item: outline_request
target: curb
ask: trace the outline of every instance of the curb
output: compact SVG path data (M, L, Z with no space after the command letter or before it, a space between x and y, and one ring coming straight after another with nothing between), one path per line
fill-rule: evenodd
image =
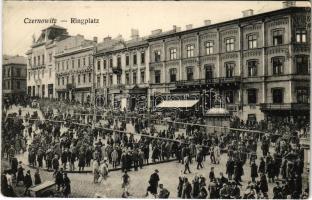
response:
M166 160L160 161L153 163L144 164L143 167L146 166L159 164L166 163L174 161L177 161L177 159L170 159ZM63 172L74 174L74 173L81 174L92 173L92 171L91 170L81 171L77 171L63 170ZM110 169L108 170L109 172L114 171L122 170L121 169L121 167L117 167L117 168ZM39 168L40 170L48 172L52 172L55 170L49 170L45 168ZM37 169L37 167L26 165L27 166L32 169ZM132 169L135 167L133 166L132 165L130 169Z

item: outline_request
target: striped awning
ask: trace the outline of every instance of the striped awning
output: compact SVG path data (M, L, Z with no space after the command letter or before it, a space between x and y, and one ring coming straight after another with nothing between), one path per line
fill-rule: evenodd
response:
M197 103L198 103L199 100L166 100L168 101L164 101L157 105L157 108L188 108L192 107Z

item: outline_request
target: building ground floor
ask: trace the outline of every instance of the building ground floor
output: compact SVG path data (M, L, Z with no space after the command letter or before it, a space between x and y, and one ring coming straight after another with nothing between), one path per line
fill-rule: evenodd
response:
M54 84L40 84L36 85L29 85L27 88L27 92L28 96L32 97L47 98L51 98L49 99L56 98L56 96L54 94Z
M166 100L188 100L197 99L199 106L196 108L201 110L204 115L210 108L219 107L225 108L229 112L231 116L236 116L243 121L251 123L259 122L263 120L272 122L277 119L289 120L289 122L296 121L302 121L306 122L310 117L309 90L309 86L305 82L291 81L280 81L277 83L267 82L238 83L234 83L219 85L208 84L200 85L185 83L180 85L178 84L167 84L151 85L151 109L155 110L158 104Z
M56 94L57 92L57 99L62 100L70 101L84 104L87 103L91 103L91 88L89 87L85 87L85 88L67 89L57 89Z

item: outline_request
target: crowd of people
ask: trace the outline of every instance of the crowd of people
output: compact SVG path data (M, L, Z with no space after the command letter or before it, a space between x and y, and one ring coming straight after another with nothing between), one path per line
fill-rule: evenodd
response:
M10 163L16 163L15 154L28 152L28 165L38 168L46 168L54 171L56 182L58 186L68 188L67 174L62 170L84 171L86 167L91 167L94 177L94 183L100 183L108 177L109 169L120 168L125 174L123 186L127 186L127 172L132 170L136 171L148 164L166 160L174 159L184 165L184 170L179 178L177 196L181 198L262 198L300 198L309 193L302 185L302 178L304 163L303 149L300 145L299 140L300 136L306 134L309 126L301 126L301 130L296 130L292 124L284 124L277 133L273 127L273 133L248 132L233 130L217 133L208 134L203 126L194 125L203 123L202 119L194 117L188 120L194 124L184 124L185 134L181 133L177 134L177 130L181 125L172 121L181 122L182 120L171 118L170 122L164 123L165 130L159 130L150 122L159 121L163 122L163 118L152 117L148 120L145 116L122 112L108 111L106 119L97 119L96 127L92 128L91 124L83 124L81 119L83 115L77 116L67 112L56 116L51 109L44 109L45 120L40 120L34 116L27 115L24 120L20 117L20 113L8 117L2 124L3 129L2 140L7 141L2 150L2 155L7 157ZM193 162L197 163L196 171L203 168L203 162L209 159L211 164L220 164L220 158L223 153L227 154L226 171L220 174L220 177L215 176L213 167L210 171L208 180L202 175L195 175L191 182L184 174L192 173L196 170L190 167ZM159 172L155 170L155 174L150 179L147 192L159 198L167 196L169 192L162 184L158 185L157 177ZM245 191L241 194L242 177L245 173L244 166L250 166L250 181ZM232 119L232 127L246 129L251 126L255 129L263 130L268 128L259 128L261 124L253 125ZM268 183L274 183L273 196L268 196ZM135 133L129 133L126 128L129 124L133 126ZM260 147L262 155L256 153ZM157 188L160 188L161 193L157 192ZM262 123L261 127L268 127ZM27 141L30 142L27 149Z

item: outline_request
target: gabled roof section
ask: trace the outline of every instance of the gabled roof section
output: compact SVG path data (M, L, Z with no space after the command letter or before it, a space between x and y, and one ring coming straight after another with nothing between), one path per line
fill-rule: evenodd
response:
M15 64L26 65L26 58L22 56L10 56L4 55L3 58L2 65Z

